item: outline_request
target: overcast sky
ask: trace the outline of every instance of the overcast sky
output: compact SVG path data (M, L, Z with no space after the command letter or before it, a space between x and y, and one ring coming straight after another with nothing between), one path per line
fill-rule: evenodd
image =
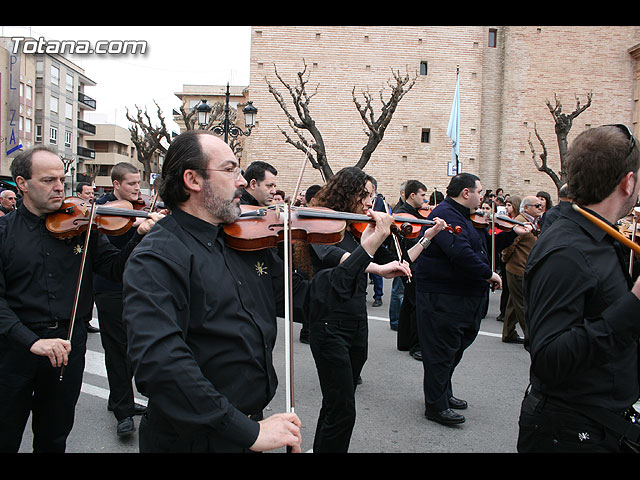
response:
M47 40L80 40L94 44L100 40L116 41L133 40L143 40L147 42L146 54L125 55L103 54L64 55L71 61L85 70L85 75L96 82L97 86L86 88L85 93L97 101L97 111L85 115L86 120L93 123L115 123L126 128L129 123L125 118L126 108L135 113L135 105L147 107L152 118L156 118L154 100L160 105L170 130L178 130L171 116L172 109L180 107L180 100L173 94L182 90L184 84L224 85L228 82L232 85L248 85L250 64L250 26L6 26L1 26L1 36L43 37Z

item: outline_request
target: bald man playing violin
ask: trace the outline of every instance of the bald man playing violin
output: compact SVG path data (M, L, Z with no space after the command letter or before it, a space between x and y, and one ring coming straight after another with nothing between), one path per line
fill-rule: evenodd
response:
M272 357L277 333L276 316L284 313L284 271L282 262L273 248L250 251L233 250L225 242L224 226L237 220L240 213L240 200L246 181L242 176L235 156L227 144L210 132L196 130L183 133L174 139L168 150L163 167L160 195L172 213L160 221L130 257L124 277L124 315L127 325L129 348L137 389L149 398L147 410L139 425L140 452L233 452L266 451L288 446L294 452L301 451L301 421L294 412L277 413L265 418L262 412L273 398L278 383ZM392 218L379 212L371 212L376 224L367 229L360 247L339 265L314 278L311 282L324 282L323 287L347 298L378 247L390 233ZM309 287L298 275L293 277L294 301L304 299Z
M62 162L56 153L45 147L37 147L20 153L13 160L11 166L12 175L23 196L23 203L15 212L0 218L0 452L18 452L28 417L32 413L33 452L65 452L67 439L73 424L75 407L81 388L86 342L86 320L91 318L93 303L91 280L92 272L98 272L114 279L121 278L128 254L161 216L153 216L138 227L136 238L121 252L110 244L102 233L91 232L78 300L77 311L71 342L67 340L76 290L80 273L85 234L63 240L53 237L47 229L45 220L48 214L59 209L64 199L65 172ZM65 373L61 380L60 368L65 365Z

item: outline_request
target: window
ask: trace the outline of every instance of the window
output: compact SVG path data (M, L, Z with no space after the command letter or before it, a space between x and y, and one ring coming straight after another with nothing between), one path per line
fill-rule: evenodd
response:
M25 118L24 131L26 134L30 134L32 129L32 121L29 117Z
M430 129L428 128L423 128L421 134L421 143L430 143Z
M50 133L49 140L50 144L57 144L57 128L55 127L50 127Z
M71 147L72 137L72 132L67 130L65 132L65 147Z
M68 73L66 75L66 88L67 90L72 92L73 90L73 75Z
M28 85L26 85L25 90L25 98L28 100L32 100L32 86Z
M427 75L427 63L426 61L422 61L421 63L420 61L420 75Z
M35 142L39 143L42 142L42 125L36 125L35 134Z
M497 29L489 29L489 31L488 46L494 48L497 46Z
M58 98L52 96L50 99L50 108L51 112L56 113L58 113Z
M59 68L53 65L52 64L50 69L51 79L51 83L55 85L59 85Z
M73 120L73 105L69 103L65 103L65 118L71 120Z

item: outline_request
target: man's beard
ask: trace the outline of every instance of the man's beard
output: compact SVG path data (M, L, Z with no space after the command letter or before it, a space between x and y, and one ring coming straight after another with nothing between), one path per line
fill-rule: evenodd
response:
M223 199L215 194L209 180L208 180L203 183L204 205L211 215L222 220L221 221L225 224L232 223L238 218L241 213L241 209L239 205L234 203L235 196L241 196L242 192L239 188L234 194L234 199L228 200Z

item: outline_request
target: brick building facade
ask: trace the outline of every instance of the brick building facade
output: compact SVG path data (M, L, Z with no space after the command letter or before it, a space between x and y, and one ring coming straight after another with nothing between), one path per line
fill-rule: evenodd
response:
M285 142L280 127L294 136L280 107L268 90L267 78L292 106L287 90L276 79L274 68L291 84L306 63L308 74L308 93L315 92L309 108L322 134L333 171L356 163L366 142L365 129L352 99L352 88L361 102L364 89L373 96L376 116L380 113L379 90L388 99L393 70L416 77L416 83L401 101L383 139L365 169L378 179L379 189L393 204L402 183L411 177L423 181L430 190L444 190L449 181L447 165L451 156L451 143L446 134L456 83L456 70L459 65L461 118L460 153L461 170L478 174L486 189L504 188L506 192L523 195L545 190L556 196L555 186L548 176L535 169L528 141L531 133L538 154L542 150L532 133L535 123L548 148L550 166L558 171L559 159L553 120L545 103L558 95L566 114L574 110L577 96L583 104L589 92L593 92L592 106L575 119L569 141L586 128L606 123L626 123L638 134L637 119L638 74L635 56L640 40L640 26L580 26L568 27L540 26L253 26L249 97L259 109L257 126L246 140L244 164L259 159L273 164L279 171L279 186L289 193L293 190L305 155ZM302 186L324 182L318 171L307 167Z

